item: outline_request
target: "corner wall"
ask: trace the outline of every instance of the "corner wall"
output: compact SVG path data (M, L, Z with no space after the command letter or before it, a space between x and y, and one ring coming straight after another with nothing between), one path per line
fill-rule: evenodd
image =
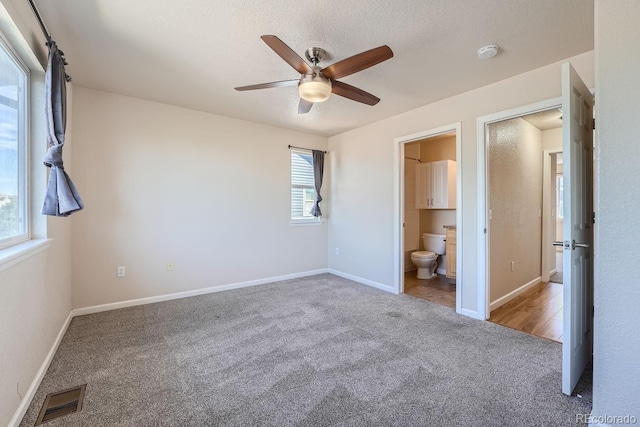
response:
M462 287L462 309L469 313L478 312L478 221L477 166L478 156L476 122L477 117L561 96L561 62L559 62L468 92L329 138L329 149L332 153L330 161L331 169L330 208L332 215L329 224L329 268L372 282L393 287L395 282L394 271L394 195L398 190L394 186L396 167L394 139L461 121L462 162L456 166L461 169L463 238L462 257L457 284ZM593 86L593 51L569 59L589 86ZM340 255L335 255L334 247L340 247Z
M640 323L640 288L639 284L640 266L637 259L640 236L640 174L637 163L640 153L638 138L640 134L640 86L638 79L640 72L640 2L633 0L606 1L596 0L595 16L596 110L596 192L595 257L594 374L594 397L592 414L597 417L633 415L640 421L640 365L637 361L640 353L640 335L637 330Z
M0 337L0 425L8 425L22 404L28 404L31 397L29 390L71 311L71 268L70 247L72 218L58 218L44 217L39 214L44 199L47 171L41 160L46 150L44 119L44 90L43 55L44 39L26 1L2 0L0 7L0 30L31 70L31 81L30 178L32 233L33 238L43 241L46 237L53 239L48 248L29 254L17 263L9 262L0 266L0 323L2 330ZM71 149L74 143L68 140L69 146L65 145L65 165L73 178L72 156ZM68 107L69 119L67 130L71 128L72 105Z
M73 308L79 308L239 283L327 268L327 224L312 226L290 226L290 145L327 150L326 138L80 87L74 89L75 110L73 136L76 141L74 181L83 194L86 206L83 214L74 219L72 232L73 274ZM325 161L322 212L332 214L327 207L330 183L329 161ZM116 278L117 266L126 266L126 277ZM169 261L175 263L173 272L166 269Z

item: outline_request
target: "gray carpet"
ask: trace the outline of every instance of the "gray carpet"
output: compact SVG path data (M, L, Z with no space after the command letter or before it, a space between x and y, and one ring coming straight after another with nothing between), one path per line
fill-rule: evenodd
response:
M88 383L83 411L47 423L46 427L69 426L514 426L556 426L575 425L575 414L590 413L590 401L561 395L561 346L497 325L460 316L450 309L404 295L396 296L328 274L313 277L77 317L72 322L21 426L32 426L47 393Z

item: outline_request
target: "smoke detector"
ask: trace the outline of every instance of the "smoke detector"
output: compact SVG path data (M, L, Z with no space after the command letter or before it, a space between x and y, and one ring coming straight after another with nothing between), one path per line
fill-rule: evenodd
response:
M493 45L488 45L481 48L477 51L478 58L482 60L489 59L497 55L499 47L498 45L492 44Z

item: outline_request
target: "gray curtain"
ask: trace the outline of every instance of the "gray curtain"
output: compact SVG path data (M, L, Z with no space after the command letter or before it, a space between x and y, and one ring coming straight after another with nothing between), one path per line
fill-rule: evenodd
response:
M56 216L67 216L74 212L83 209L84 205L73 183L63 167L62 150L65 140L66 116L66 82L70 80L65 71L66 62L61 51L59 51L54 41L48 42L49 50L48 63L45 78L45 101L48 150L43 160L45 165L50 168L48 185L42 210L42 214Z
M312 208L311 213L314 217L320 217L322 214L319 204L323 199L320 194L323 179L324 159L324 151L312 150L313 158L314 177L315 185L316 196L316 200Z

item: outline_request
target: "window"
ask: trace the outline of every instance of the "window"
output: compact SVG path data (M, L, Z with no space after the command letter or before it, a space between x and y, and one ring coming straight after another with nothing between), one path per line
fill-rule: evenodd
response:
M291 222L319 222L318 218L311 215L311 210L315 202L316 197L312 153L309 151L295 150L291 149Z
M28 216L27 170L27 139L26 135L27 125L27 89L28 73L26 67L22 65L5 42L0 37L0 248L29 239Z

